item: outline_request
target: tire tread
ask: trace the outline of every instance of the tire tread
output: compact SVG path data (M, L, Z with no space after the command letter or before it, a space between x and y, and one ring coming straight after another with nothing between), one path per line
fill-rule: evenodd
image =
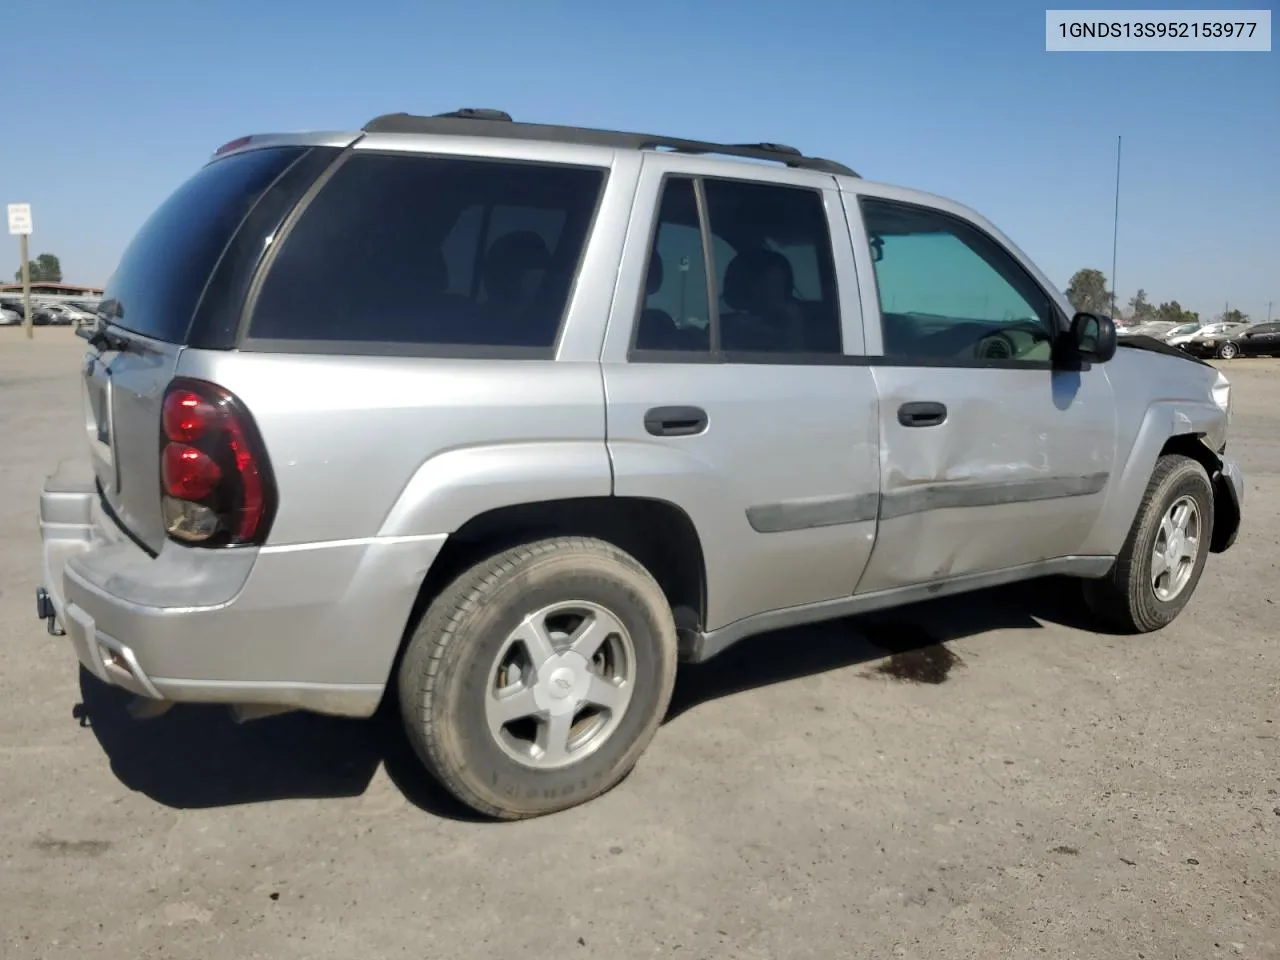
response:
M585 566L604 559L620 564L661 596L661 589L649 571L632 556L608 541L578 536L562 536L517 545L478 562L455 578L428 606L411 636L397 679L401 716L415 751L432 776L462 802L481 813L496 819L519 819L535 813L516 812L493 804L472 790L441 748L440 741L446 732L440 729L433 706L441 691L441 665L455 643L461 642L458 627L504 582L541 557L579 553ZM660 693L661 713L627 756L630 761L616 778L607 778L598 789L577 799L582 803L606 791L628 771L663 717L674 686L674 643L670 652L672 667L664 672L664 688Z
M1092 611L1116 627L1128 633L1146 633L1162 628L1173 620L1189 600L1197 584L1204 562L1203 548L1198 568L1180 596L1167 605L1160 604L1145 581L1147 559L1137 548L1139 543L1145 543L1151 528L1160 523L1164 510L1163 502L1181 476L1199 474L1209 494L1208 509L1201 509L1201 538L1206 544L1212 540L1212 488L1202 465L1192 458L1181 454L1167 454L1158 458L1123 546L1110 572L1101 579L1084 581L1084 596Z

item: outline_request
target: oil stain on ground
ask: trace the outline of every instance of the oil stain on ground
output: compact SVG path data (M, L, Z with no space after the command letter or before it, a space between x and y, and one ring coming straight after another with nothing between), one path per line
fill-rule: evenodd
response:
M918 624L895 622L880 622L863 625L862 631L871 643L890 652L890 656L873 668L874 673L906 682L930 684L940 684L946 681L956 666L963 666L963 661L954 653Z

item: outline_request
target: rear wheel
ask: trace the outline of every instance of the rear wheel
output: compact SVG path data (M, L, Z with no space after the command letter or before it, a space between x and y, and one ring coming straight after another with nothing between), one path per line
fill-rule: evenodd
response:
M580 538L558 538L521 545L477 564L457 578L429 607L410 640L398 676L400 707L410 741L427 767L454 796L475 810L504 820L555 812L578 804L609 790L630 771L653 736L669 704L676 670L676 630L668 602L655 580L634 558L605 541Z
M1084 581L1085 596L1092 610L1125 632L1141 633L1157 630L1171 622L1188 603L1202 574L1212 536L1213 496L1210 480L1201 463L1182 455L1165 455L1158 460L1130 532L1111 572L1104 579Z

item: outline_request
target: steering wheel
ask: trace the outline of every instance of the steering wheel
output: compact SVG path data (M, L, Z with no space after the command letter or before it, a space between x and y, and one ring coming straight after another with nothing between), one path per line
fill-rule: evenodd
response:
M979 359L1009 360L1016 358L1017 350L1015 342L1009 335L1003 332L996 332L984 336L978 339L974 346L974 356Z

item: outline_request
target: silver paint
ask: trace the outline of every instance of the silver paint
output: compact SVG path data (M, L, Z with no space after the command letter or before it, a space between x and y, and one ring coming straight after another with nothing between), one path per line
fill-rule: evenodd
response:
M706 562L706 607L692 654L701 659L752 633L1055 573L1098 577L1108 571L1127 534L1161 448L1174 436L1198 437L1222 469L1214 490L1240 504L1245 486L1236 464L1219 455L1230 419L1219 374L1211 368L1122 347L1111 361L1078 372L876 365L883 348L874 272L857 205L858 195L896 198L964 217L1001 243L1069 316L1070 304L1035 265L985 218L954 202L903 188L777 166L716 158L488 138L351 134L264 137L241 149L286 142L583 164L610 171L553 360L449 360L408 357L201 351L145 342L141 353L107 355L84 377L90 472L59 471L40 497L45 584L78 658L106 682L172 700L293 706L359 716L376 709L426 573L454 530L486 511L515 504L607 495L659 499L685 512L697 533ZM805 186L822 192L832 234L847 364L631 363L626 356L643 282L660 181L665 174L697 174ZM262 433L279 491L280 508L265 547L209 552L166 541L160 522L158 456L160 397L175 373L215 381L241 398ZM644 429L644 411L659 405L697 405L708 411L710 427L698 436L654 437ZM948 419L937 427L903 428L896 407L914 400L946 403ZM106 394L107 408L115 451L98 442L92 401ZM112 511L157 554L141 550L108 518L93 488L95 474ZM106 666L103 650L116 652L130 671Z

